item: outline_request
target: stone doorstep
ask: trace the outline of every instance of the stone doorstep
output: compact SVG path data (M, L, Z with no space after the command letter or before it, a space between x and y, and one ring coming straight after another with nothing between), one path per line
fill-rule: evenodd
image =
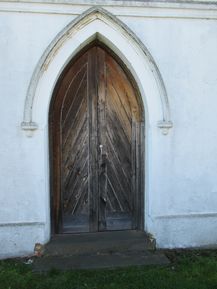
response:
M155 251L155 240L154 240L144 232L138 231L117 231L113 232L100 232L98 233L58 235L53 237L49 243L45 246L45 250L43 256L35 259L33 265L33 271L39 272L48 271L51 269L65 270L76 269L87 269L110 268L124 267L129 266L152 265L165 265L169 264L169 261L165 255L161 252Z
M138 251L136 252L147 250L153 251L155 249L151 245L141 241L142 240L135 240L134 242L125 240L120 243L101 242L97 242L94 244L89 244L88 242L81 244L67 244L61 246L55 245L45 247L45 251L43 255L48 256L70 256L81 255L98 254L96 253L102 254L109 253L124 252L128 252L132 251L133 252Z
M114 268L134 266L149 265L167 265L170 263L168 258L163 254L159 252L152 252L148 254L144 251L143 253L139 252L135 252L134 254L121 253L117 254L99 254L82 256L76 255L78 256L49 256L45 257L37 258L33 264L33 272L45 272L54 269L65 271L65 270L92 269Z
M123 252L151 250L155 250L155 240L151 239L146 233L139 231L116 231L114 232L105 232L84 234L66 235L58 235L53 237L49 243L45 247L44 256L62 256L92 254L102 253Z

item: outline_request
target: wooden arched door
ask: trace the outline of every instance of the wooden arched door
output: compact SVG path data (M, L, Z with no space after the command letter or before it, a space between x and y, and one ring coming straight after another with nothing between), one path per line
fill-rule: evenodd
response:
M95 43L78 55L67 67L62 74L56 86L50 108L50 138L51 160L52 217L54 233L93 232L111 230L118 230L141 229L143 216L143 191L142 187L143 175L143 138L142 134L143 130L142 106L139 102L138 93L132 79L118 58L113 56L109 50L100 44Z

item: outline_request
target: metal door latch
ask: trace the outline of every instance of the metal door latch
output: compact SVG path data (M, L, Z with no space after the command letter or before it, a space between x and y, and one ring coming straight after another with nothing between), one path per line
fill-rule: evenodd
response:
M101 144L99 145L100 151L101 156L103 152L103 145Z

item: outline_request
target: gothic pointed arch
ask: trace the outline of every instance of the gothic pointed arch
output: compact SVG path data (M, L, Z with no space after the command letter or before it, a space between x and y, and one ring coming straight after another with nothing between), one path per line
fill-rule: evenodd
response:
M50 101L55 84L59 76L70 60L75 55L84 47L95 39L98 39L105 44L119 56L131 72L137 83L141 93L145 109L146 119L147 122L147 115L151 123L155 122L166 134L168 128L172 127L168 97L162 77L154 60L147 48L127 26L116 17L101 7L95 7L89 9L67 25L55 38L46 49L39 61L33 73L26 95L23 120L21 125L23 130L31 131L41 127L47 126L47 119Z

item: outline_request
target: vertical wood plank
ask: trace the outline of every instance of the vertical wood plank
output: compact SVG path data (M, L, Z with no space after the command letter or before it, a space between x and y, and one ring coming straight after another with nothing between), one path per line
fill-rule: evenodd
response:
M136 124L135 120L132 120L132 138L131 155L132 169L131 186L131 190L132 194L131 194L132 212L132 229L136 228L137 222L136 214L137 208L137 202L135 196L137 188L136 185L136 176L137 178L136 171L136 160L137 162L136 153Z
M139 215L140 215L139 225L139 229L142 230L144 230L144 226L145 208L145 169L144 164L145 166L145 124L143 120L140 124L140 186L139 199L141 204L140 209Z
M106 135L105 133L106 129L105 125L106 119L105 94L106 86L105 88L106 82L105 57L105 51L99 47L97 49L97 68L98 92L98 152L99 158L98 156L99 164L98 162L99 192L99 230L102 231L106 230L106 217L107 195L107 158Z
M136 129L135 127L136 134L135 132L136 138L136 179L136 185L135 196L136 208L135 213L136 225L135 229L139 229L140 225L140 221L141 215L140 217L141 211L141 170L141 144L140 140L141 136L140 131L141 133L140 124L139 122L136 122Z
M55 176L55 178L53 178L53 200L54 204L53 208L54 226L53 225L54 232L62 232L62 214L61 193L61 125L60 121L61 107L61 102L58 97L57 99L56 97L54 104L53 102L53 112L51 120L51 128L53 135L53 143L52 141L53 149L53 154L52 158L53 164L53 173Z
M60 153L61 169L61 192L60 196L61 210L61 233L71 233L79 231L84 232L90 231L89 230L88 193L88 187L87 183L88 175L87 163L88 157L88 146L87 107L87 55L85 54L78 59L74 69L70 69L66 76L71 81L68 81L68 86L62 86L60 92L62 104L61 103L60 134L60 145L61 149Z
M118 62L107 53L106 54L106 71L107 75L106 82L106 106L107 110L106 117L106 131L107 143L109 155L107 163L107 168L108 170L107 177L109 184L109 193L110 203L116 204L113 210L107 211L106 221L107 221L107 230L119 230L132 229L133 227L134 215L135 189L132 185L133 174L132 159L134 156L132 153L132 109L130 106L129 98L134 97L134 93L129 93L128 88L129 82L121 66L117 63Z
M99 215L98 206L98 176L97 171L98 167L97 140L98 135L97 134L97 82L96 78L97 58L97 49L98 48L94 47L89 50L88 55L88 94L89 92L88 101L88 111L89 133L89 185L88 189L89 195L89 214L90 222L89 220L90 228L90 232L98 231L98 213Z

